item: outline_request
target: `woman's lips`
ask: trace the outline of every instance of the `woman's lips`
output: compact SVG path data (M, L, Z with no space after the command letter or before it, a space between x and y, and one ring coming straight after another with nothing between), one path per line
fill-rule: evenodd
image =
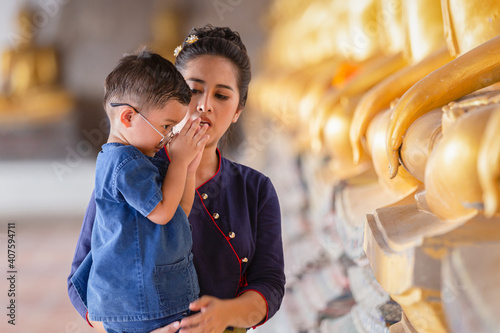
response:
M200 126L204 126L202 125L207 124L209 126L211 126L211 122L207 120L201 120L200 125Z

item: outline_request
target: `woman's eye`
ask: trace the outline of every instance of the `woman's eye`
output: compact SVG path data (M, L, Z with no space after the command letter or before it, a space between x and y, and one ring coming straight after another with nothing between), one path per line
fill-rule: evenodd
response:
M201 93L201 91L197 89L193 89L195 88L191 89L192 93L194 94Z
M230 97L224 95L218 94L214 95L219 99L226 100Z
M163 125L163 128L166 130L168 130L170 126L171 125Z

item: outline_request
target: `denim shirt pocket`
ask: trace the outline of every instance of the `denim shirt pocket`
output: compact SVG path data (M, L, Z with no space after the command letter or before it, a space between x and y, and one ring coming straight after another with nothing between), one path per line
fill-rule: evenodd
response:
M160 304L167 309L174 309L184 305L188 305L198 297L200 291L196 273L193 262L193 254L190 253L189 256L174 264L162 265L155 266L154 278L156 287L159 297Z

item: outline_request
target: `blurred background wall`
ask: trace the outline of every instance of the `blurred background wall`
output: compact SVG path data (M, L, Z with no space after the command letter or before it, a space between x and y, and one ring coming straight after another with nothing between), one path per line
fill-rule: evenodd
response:
M249 51L255 71L259 65L258 48L264 38L261 22L266 9L266 1L242 1L108 0L104 1L92 0L41 0L19 1L8 0L0 3L0 50L3 54L13 52L15 59L22 59L19 43L29 42L34 55L38 53L41 63L39 67L51 67L50 59L40 51L49 49L55 56L57 62L54 70L57 86L47 89L39 94L28 93L9 105L0 101L0 155L3 171L0 177L3 186L1 215L12 215L20 212L24 215L36 215L42 212L53 214L68 213L80 214L92 185L93 158L106 138L107 123L102 109L103 81L118 59L125 53L131 52L143 45L147 45L173 61L173 50L185 37L191 28L209 23L221 26L229 26L240 33ZM5 93L10 78L6 66L2 65L1 83ZM20 9L29 7L32 12L20 18ZM23 177L12 177L12 171ZM45 189L53 189L48 194Z

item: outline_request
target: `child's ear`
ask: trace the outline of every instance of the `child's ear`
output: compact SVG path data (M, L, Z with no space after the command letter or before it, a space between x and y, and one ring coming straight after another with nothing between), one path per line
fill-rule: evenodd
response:
M135 113L131 108L125 107L120 113L119 119L122 124L127 128L131 127L132 125L131 126L132 119Z

